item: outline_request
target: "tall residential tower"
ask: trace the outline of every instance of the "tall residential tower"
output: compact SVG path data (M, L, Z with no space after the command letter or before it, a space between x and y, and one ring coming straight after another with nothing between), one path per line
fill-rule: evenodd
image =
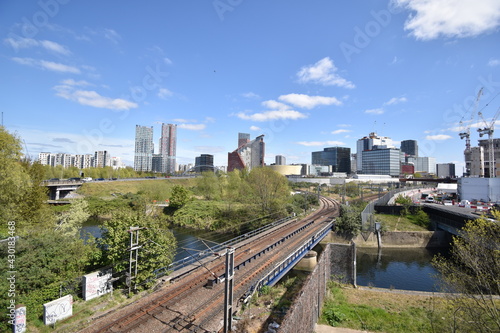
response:
M166 124L162 123L161 134L159 145L159 154L161 157L163 164L161 172L171 174L175 172L176 160L176 148L177 134L176 136L177 129L177 125L173 124Z
M136 125L135 145L134 164L134 171L143 171L147 172L152 171L152 164L154 148L153 139L153 127L151 127Z

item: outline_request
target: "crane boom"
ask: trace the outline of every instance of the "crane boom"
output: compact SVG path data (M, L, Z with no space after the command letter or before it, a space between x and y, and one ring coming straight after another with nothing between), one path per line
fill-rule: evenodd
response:
M470 119L467 124L464 132L460 132L459 135L461 139L466 139L465 149L464 152L466 171L466 175L469 176L470 174L471 163L472 158L470 138L470 128L474 119L480 99L483 93L483 88L482 86L478 92L474 105L474 109L471 113ZM460 127L463 127L463 122L460 120Z

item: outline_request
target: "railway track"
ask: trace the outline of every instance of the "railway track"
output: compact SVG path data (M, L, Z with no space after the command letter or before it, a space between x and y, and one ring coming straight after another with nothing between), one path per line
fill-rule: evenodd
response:
M83 333L126 332L215 332L219 330L222 322L223 312L224 287L223 283L213 285L210 289L205 287L209 279L224 274L225 270L225 263L223 258L219 258L192 272L186 276L140 300L97 320L89 327L79 332ZM292 221L252 240L235 246L234 304L258 280L277 263L282 260L294 249L338 215L339 203L330 198L320 197L320 207L314 212L303 219ZM270 248L269 244L279 244Z

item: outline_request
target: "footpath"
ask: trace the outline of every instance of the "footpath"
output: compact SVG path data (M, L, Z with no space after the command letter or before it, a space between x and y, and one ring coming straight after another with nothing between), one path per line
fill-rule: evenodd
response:
M363 331L350 329L348 328L334 327L326 325L316 324L315 331L315 333L371 333L368 331Z

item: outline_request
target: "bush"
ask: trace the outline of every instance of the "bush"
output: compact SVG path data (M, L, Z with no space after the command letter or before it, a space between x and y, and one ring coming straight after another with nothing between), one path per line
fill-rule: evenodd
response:
M340 210L340 217L336 220L335 224L335 228L337 232L344 233L352 235L357 235L361 229L362 220L361 219L361 211L359 207L353 206L341 205Z

